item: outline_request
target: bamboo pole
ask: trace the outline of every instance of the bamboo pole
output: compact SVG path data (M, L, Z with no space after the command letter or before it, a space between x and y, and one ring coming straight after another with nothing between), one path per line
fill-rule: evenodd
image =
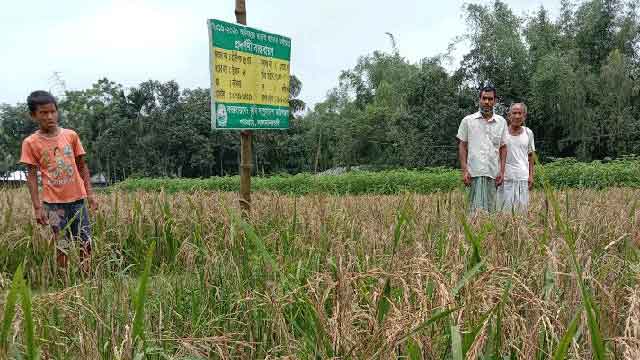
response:
M252 131L246 130L241 132L241 149L240 172L240 197L239 201L243 216L248 217L251 211L251 193L250 189L251 185L252 155ZM237 23L244 25L247 25L246 16L246 7L245 0L235 0L235 14Z

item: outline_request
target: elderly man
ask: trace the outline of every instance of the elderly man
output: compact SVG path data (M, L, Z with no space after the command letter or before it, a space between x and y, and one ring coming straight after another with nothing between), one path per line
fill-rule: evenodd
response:
M528 207L529 197L529 191L533 185L534 164L533 157L535 150L533 131L523 125L527 115L527 106L523 103L515 103L510 106L509 115L509 122L508 133L506 138L507 152L504 181L502 185L498 189L498 209L507 212L515 212L526 213Z
M495 114L493 110L496 100L497 93L495 88L491 86L486 86L481 89L479 99L480 111L465 117L460 124L457 135L458 142L459 156L464 184L470 187L469 195L470 213L475 213L478 209L493 213L496 209L496 188L502 184L505 171L507 122L502 116Z

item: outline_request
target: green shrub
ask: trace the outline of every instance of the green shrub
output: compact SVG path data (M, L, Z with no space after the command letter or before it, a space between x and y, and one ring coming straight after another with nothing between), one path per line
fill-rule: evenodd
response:
M282 175L267 177L252 177L252 191L267 191L293 195L318 194L352 195L373 194L396 194L406 192L425 194L450 191L461 186L461 178L459 170L438 167L424 170L388 170L376 172L368 171L356 171L341 175L327 175L319 176L310 174ZM550 184L555 188L579 188L602 189L612 187L640 187L640 160L632 159L616 160L604 163L597 161L586 163L577 162L573 159L561 159L542 166ZM229 192L239 191L240 176L229 176L204 179L135 178L127 180L114 186L115 189L135 191L156 191L162 189L170 193L185 191L202 190ZM543 183L539 177L541 171L537 171L535 184L537 188Z

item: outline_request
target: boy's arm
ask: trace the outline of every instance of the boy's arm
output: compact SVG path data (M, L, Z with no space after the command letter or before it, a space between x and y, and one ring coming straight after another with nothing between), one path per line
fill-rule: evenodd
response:
M80 175L83 181L87 195L88 200L90 208L93 210L97 209L98 204L91 186L90 174L89 169L84 159L84 155L76 157L76 164Z
M44 211L42 207L42 203L40 199L38 186L37 179L37 168L35 165L31 165L27 165L27 184L30 194L36 220L38 224L45 225L48 223L47 218Z

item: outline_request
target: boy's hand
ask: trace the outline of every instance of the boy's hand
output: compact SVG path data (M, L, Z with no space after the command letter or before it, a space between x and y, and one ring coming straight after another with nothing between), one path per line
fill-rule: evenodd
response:
M99 206L99 204L95 195L92 194L88 196L88 202L90 210L95 211L97 211Z
M48 219L45 212L42 207L38 207L34 209L35 215L36 220L38 224L43 225L47 225L48 223Z

